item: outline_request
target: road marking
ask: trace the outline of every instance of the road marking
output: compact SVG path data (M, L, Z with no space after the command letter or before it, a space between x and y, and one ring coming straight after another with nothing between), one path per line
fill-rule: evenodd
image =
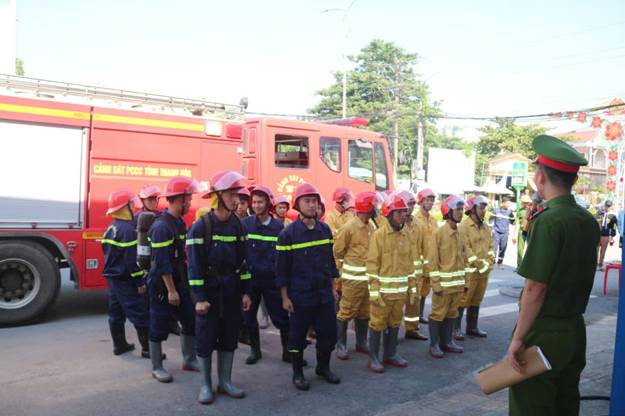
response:
M480 308L480 317L486 317L498 315L508 313L514 312L518 312L518 302L510 303L495 306Z

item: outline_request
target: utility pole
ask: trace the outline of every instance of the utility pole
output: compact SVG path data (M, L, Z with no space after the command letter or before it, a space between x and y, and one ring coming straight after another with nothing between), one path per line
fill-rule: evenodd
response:
M421 115L419 114L417 124L417 159L417 167L416 178L419 180L424 180L424 129L423 120Z
M395 66L395 78L394 101L394 120L393 124L394 146L394 168L397 177L398 169L398 158L399 136L400 100L400 64L398 61Z

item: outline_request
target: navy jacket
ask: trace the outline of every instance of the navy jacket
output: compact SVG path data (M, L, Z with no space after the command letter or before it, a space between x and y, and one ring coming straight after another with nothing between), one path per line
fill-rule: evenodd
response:
M208 300L209 296L222 295L229 296L250 292L251 275L247 272L246 257L246 232L245 227L233 213L226 222L221 222L212 212L193 222L187 237L187 249L189 261L189 283L196 302ZM205 220L210 221L212 237L206 236Z
M148 277L151 282L154 278L156 282L160 283L163 275L172 274L174 281L179 281L186 278L186 257L185 248L186 226L183 220L172 216L166 208L161 216L156 218L148 232L151 248L151 266Z
M333 302L333 278L338 278L339 274L336 266L332 248L333 244L332 234L329 227L324 222L316 221L313 229L309 230L302 221L298 219L286 227L278 236L276 260L276 284L278 288L287 287L289 296L292 302L304 306L312 306L322 303Z
M108 278L125 279L133 279L139 287L145 284L144 273L139 267L136 262L137 252L137 236L132 221L128 221L115 219L110 226L106 229L101 242L104 255L104 260L103 275Z
M260 280L265 281L269 279L274 286L275 274L276 248L279 233L284 229L283 225L271 216L267 225L262 224L255 214L246 218L242 221L247 231L247 262L249 270L255 283L260 284Z
M514 223L514 211L502 208L498 208L493 211L493 215L491 217L493 220L493 232L504 235L509 233L509 226Z

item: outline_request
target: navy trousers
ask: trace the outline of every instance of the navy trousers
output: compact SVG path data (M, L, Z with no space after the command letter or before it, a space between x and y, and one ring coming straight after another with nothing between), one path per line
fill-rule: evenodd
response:
M108 307L109 323L123 325L127 319L137 328L147 328L149 325L149 317L147 301L147 294L141 295L138 293L136 284L128 278L113 278L107 277L108 287L109 285Z

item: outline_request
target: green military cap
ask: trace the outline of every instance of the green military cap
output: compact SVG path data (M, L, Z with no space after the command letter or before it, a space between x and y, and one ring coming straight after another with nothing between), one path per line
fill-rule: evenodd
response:
M577 173L580 167L589 164L582 154L565 142L555 137L547 135L539 135L533 139L532 145L538 156L536 162L556 170L569 173Z

